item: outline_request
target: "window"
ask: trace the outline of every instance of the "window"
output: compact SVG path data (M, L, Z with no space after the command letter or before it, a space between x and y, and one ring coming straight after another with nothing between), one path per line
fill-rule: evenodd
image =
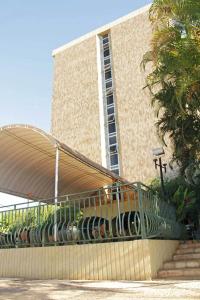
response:
M117 153L117 145L114 145L110 146L110 154L114 154Z
M107 88L106 91L106 95L108 95L113 94L113 90L111 86L110 88Z
M108 34L104 36L103 39L103 45L107 44L109 41Z
M112 145L117 143L116 135L112 136L110 136L109 139L109 144Z
M106 145L107 161L110 169L116 174L120 175L119 164L118 146L117 139L116 125L115 108L115 100L113 87L112 66L112 55L110 45L110 34L106 34L102 36L102 42L101 46L102 52L102 58L104 77L103 75L104 83L104 104L105 110L104 110L106 122L105 121Z
M113 87L112 86L112 80L108 81L106 83L106 89Z
M109 105L113 104L113 94L109 95L105 98L107 98L107 105Z
M117 154L110 155L110 160L111 166L114 165L118 165L118 154L116 153Z
M113 123L109 123L108 125L108 129L109 133L115 133L116 131L116 126L114 121Z
M109 70L105 72L105 80L112 79L112 75L111 70Z
M110 123L115 122L115 118L114 114L112 114L108 116L108 122Z
M110 70L111 70L111 65L109 64L105 65L104 66L104 71L106 72Z
M105 69L107 65L108 66L109 65L110 67L110 61L111 63L110 58L111 57L108 57L104 58L104 67Z
M110 50L108 49L110 48L104 50L104 57L106 57L110 55Z
M103 47L104 51L108 49L109 51L109 43L107 43L103 45Z
M108 107L107 112L108 115L114 114L114 106L110 106L112 107Z

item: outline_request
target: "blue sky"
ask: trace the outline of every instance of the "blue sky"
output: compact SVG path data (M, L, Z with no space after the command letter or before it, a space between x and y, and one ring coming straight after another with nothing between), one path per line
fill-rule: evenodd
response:
M46 0L35 0L31 1L23 0L18 1L14 0L1 1L0 8L0 39L0 99L1 103L0 120L0 126L13 123L25 123L37 126L47 131L50 130L53 67L53 60L51 56L52 50L96 28L114 20L134 10L152 2L148 0L108 0L95 1L89 0L58 0L54 1Z

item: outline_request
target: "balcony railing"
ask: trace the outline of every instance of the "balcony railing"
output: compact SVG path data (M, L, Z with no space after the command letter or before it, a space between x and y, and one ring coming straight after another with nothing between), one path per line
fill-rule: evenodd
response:
M42 202L35 202L12 205L0 208L0 248L12 248L16 247L75 244L92 243L135 239L148 238L156 238L179 239L181 236L181 225L176 222L175 209L165 202L163 202L147 187L140 183L135 183L128 185L124 185L120 184L93 191L59 197L54 205L54 199L49 199Z

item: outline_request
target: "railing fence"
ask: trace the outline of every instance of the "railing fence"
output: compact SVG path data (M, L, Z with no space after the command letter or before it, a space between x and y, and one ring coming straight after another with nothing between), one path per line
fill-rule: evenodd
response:
M0 208L0 248L12 248L16 247L58 245L92 243L126 240L152 238L159 238L178 239L181 235L181 226L176 221L175 209L167 203L162 201L146 186L140 183L126 184L118 184L97 190L76 194L58 197L55 205L54 199L50 199L37 202L26 203L7 206Z

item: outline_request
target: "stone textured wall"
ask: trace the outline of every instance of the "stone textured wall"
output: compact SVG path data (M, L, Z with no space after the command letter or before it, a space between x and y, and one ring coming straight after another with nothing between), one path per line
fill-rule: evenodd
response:
M149 49L151 34L151 27L148 18L148 11L116 26L111 29L113 60L114 75L116 91L116 96L118 116L121 160L121 165L122 175L128 179L133 181L138 180L143 181L152 178L156 175L152 160L152 148L158 147L160 143L158 141L154 124L155 120L154 113L150 104L150 96L147 90L143 90L145 83L145 74L140 65L144 53Z
M94 161L101 164L100 134L99 113L98 86L97 60L96 49L96 38L95 36L67 49L59 53L54 58L54 82L52 108L52 125L51 132L56 138L65 143L70 147L80 152Z
M140 65L141 63L143 54L150 48L151 28L148 18L148 11L128 19L110 28L113 62L113 74L116 91L116 98L117 114L119 137L119 147L121 166L121 176L131 181L141 181L146 182L159 174L154 168L152 153L152 148L158 147L160 143L157 138L156 131L154 124L156 120L150 104L150 96L147 90L143 90L145 83L145 74ZM95 35L60 52L55 55L54 90L52 109L52 131L53 135L71 147L77 150L96 162L101 163L100 127L99 116L98 84L96 42ZM167 152L166 159L170 156L170 151Z

